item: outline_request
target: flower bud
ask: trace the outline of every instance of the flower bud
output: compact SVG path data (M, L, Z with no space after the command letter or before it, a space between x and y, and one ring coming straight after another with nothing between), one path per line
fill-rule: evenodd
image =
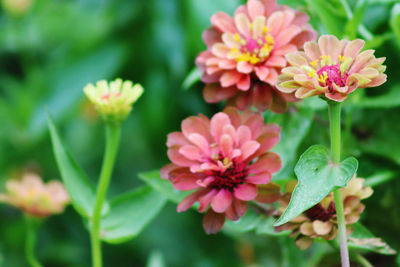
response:
M130 81L124 81L121 79L117 79L108 83L107 81L103 80L97 82L96 85L88 84L84 89L84 91L89 100L94 104L97 110L106 122L120 122L126 119L132 108L132 104L140 97L143 92L143 87L139 84L132 85L134 84Z

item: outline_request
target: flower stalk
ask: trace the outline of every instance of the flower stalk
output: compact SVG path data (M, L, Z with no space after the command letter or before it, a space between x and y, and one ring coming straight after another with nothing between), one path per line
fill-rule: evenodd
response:
M36 237L37 230L40 224L40 219L32 217L32 216L25 214L24 218L25 218L26 233L25 246L25 254L27 261L31 267L43 267L40 263L36 258L34 250L35 247Z
M106 146L99 181L96 194L96 199L93 214L91 228L92 257L93 267L102 267L102 253L101 248L100 227L101 213L103 205L111 179L112 172L114 167L115 160L119 145L120 135L120 123L106 123Z
M340 162L341 142L341 130L340 125L341 107L341 103L333 101L328 101L329 109L330 130L331 144L331 153L332 159L335 164ZM342 267L350 267L348 248L347 244L346 225L344 214L343 202L340 189L336 189L333 193L334 193L334 199L338 224L339 229L338 234L340 246L340 250Z

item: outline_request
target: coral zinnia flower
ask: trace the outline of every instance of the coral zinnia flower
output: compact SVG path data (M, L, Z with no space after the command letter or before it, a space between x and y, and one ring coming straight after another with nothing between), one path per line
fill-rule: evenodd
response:
M174 132L168 135L167 145L168 149L168 156L172 163L165 166L161 171L161 178L168 179L177 190L197 190L181 201L177 208L178 212L187 211L197 200L199 204L199 213L208 210L203 219L203 225L206 233L215 233L219 231L225 222L225 216L232 220L237 220L247 212L247 202L256 199L258 192L257 185L266 184L271 180L271 174L277 172L281 167L281 161L279 155L268 151L280 141L280 127L274 123L265 125L261 114L248 111L240 114L236 108L228 107L222 112L216 114L210 119L202 115L189 117L182 122L182 132Z
M357 39L352 41L344 40L339 41L334 35L324 35L319 38L318 43L312 42L305 43L304 48L305 52L298 52L286 55L286 58L292 66L283 69L277 83L277 88L284 93L291 93L295 92L295 97L302 98L323 94L329 99L340 102L347 98L348 94L359 88L374 87L383 84L386 80L386 75L382 73L387 69L382 63L386 60L384 57L375 59L374 50L367 50L360 53L365 43L362 39Z
M0 201L4 202L21 209L26 213L32 216L39 217L46 217L52 214L57 214L63 212L65 207L70 201L69 196L61 182L57 181L51 181L45 185L38 175L31 173L26 173L23 177L21 181L13 180L9 180L6 184L7 194L0 195Z
M279 231L284 230L291 230L291 236L296 236L296 245L302 249L307 249L312 243L314 238L320 237L327 240L331 240L336 237L338 230L335 205L334 202L333 194L331 193L320 202L320 203L309 209L289 222L275 229ZM353 229L351 225L357 222L365 207L360 201L371 196L373 192L371 187L363 186L364 179L354 176L348 183L346 187L341 189L342 196L344 200L344 212L347 230L350 235ZM297 181L290 183L285 187L286 194L283 195L281 202L282 206L278 212L282 214L290 200L290 196Z
M287 65L284 55L295 51L303 45L305 41L312 41L317 38L317 34L307 23L309 19L307 14L292 9L286 6L277 6L276 1L266 0L249 0L246 6L240 6L236 11L233 18L221 11L211 17L212 27L203 32L203 39L208 49L200 54L195 61L202 73L202 81L206 83L203 93L205 100L210 103L216 103L228 98L228 104L234 105L243 110L249 106L254 105L260 112L269 108L277 113L285 111L287 101L297 100L292 95L281 93L274 87L281 69Z

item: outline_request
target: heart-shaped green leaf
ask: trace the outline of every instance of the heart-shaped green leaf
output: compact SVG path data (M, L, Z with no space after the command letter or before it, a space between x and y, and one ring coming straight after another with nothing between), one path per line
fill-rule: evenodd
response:
M76 211L83 217L90 218L93 211L95 200L95 188L69 152L65 147L54 124L50 114L48 114L48 125L50 132L55 158L63 181L71 199L72 204ZM103 214L105 213L108 207L107 202L103 206Z
M166 202L166 197L151 188L150 186L146 185L120 196L110 202L110 211L101 219L101 227L102 239L107 242L114 244L125 242L133 238L139 234L148 223L159 213Z
M295 172L298 179L298 183L293 192L290 202L288 206L280 218L275 222L274 226L278 226L287 222L296 217L304 211L310 208L318 203L331 192L338 188L346 186L347 182L353 177L357 170L358 166L358 161L353 157L348 158L341 162L342 163L335 164L330 160L328 150L324 147L320 145L316 145L309 148L300 158L295 168Z
M364 251L370 251L378 253L387 255L391 255L396 254L396 251L393 249L384 241L382 239L375 236L366 228L360 223L353 224L354 231L349 237L348 243L350 248L357 249Z

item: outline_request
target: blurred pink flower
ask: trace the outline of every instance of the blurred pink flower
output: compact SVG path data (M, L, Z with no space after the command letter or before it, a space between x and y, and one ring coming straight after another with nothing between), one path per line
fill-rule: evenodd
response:
M46 217L52 214L57 214L63 212L66 205L70 202L70 198L62 183L58 181L51 181L45 185L42 180L38 175L31 173L26 173L20 181L12 179L6 182L7 194L0 194L0 202L4 202L21 209L23 211L31 216L40 217Z
M182 122L182 132L169 133L167 142L168 150L168 156L172 163L165 166L161 171L161 178L168 179L177 190L196 190L181 201L177 208L178 212L187 211L197 200L199 204L199 213L208 210L203 219L203 227L208 234L219 232L225 221L225 216L232 220L237 220L247 212L247 202L256 199L258 192L257 185L267 184L271 179L271 175L281 169L281 161L279 155L268 151L280 141L280 127L274 123L265 125L262 115L258 113L247 111L241 114L236 108L228 107L222 112L216 114L210 119L202 115L189 117Z
M210 103L216 103L228 98L228 105L234 105L243 110L252 105L262 112L268 109L277 112L285 112L287 101L293 101L297 100L291 95L280 92L274 87L281 69L287 65L284 55L298 50L307 41L312 41L317 38L317 34L307 23L309 19L308 15L285 6L277 5L275 0L249 0L246 5L240 6L236 11L233 18L221 11L211 17L212 26L203 33L203 39L207 46L207 50L199 54L196 60L196 64L202 72L202 81L206 83L203 93L205 100Z
M358 88L376 87L382 84L386 81L386 75L383 73L387 67L382 65L386 58L375 58L374 54L374 50L366 50L360 53L365 43L362 39L357 39L352 41L344 40L338 40L334 35L324 35L319 38L318 43L314 42L309 42L305 43L304 48L305 52L298 52L289 54L285 57L292 66L283 69L281 74L278 79L277 88L284 93L295 93L296 98L304 98L316 95L323 95L332 100L340 102L346 99L348 95Z

